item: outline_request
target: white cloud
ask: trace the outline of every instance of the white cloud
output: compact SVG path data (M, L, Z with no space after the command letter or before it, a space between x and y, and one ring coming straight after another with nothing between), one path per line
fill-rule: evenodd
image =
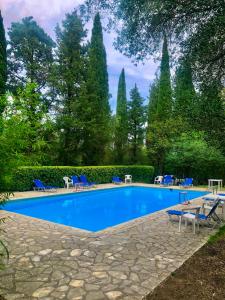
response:
M83 0L1 0L1 7L3 11L8 11L6 12L10 13L9 9L16 10L17 10L17 16L21 18L24 14L27 15L34 15L42 19L47 19L61 14L62 12L77 6L83 2Z

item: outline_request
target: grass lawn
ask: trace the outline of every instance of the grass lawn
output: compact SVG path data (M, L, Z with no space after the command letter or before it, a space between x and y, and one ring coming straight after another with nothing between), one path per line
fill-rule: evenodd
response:
M225 299L225 226L223 226L214 236L210 237L209 241L177 270L172 274L148 296L147 295L146 300L181 300L207 300L216 299L220 300Z

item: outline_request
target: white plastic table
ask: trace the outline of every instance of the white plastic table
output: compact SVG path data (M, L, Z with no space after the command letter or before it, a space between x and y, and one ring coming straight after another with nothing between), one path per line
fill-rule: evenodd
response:
M179 216L179 227L178 231L180 232L181 231L181 227L182 221L183 219L185 222L185 227L187 227L187 222L188 220L192 221L193 228L193 232L195 235L195 232L196 222L199 230L199 225L198 221L195 215L198 214L199 214L201 207L200 205L192 206L194 205L188 205L184 208L182 208L182 210L184 213L184 214ZM192 211L195 210L197 214L194 214L190 212Z
M208 187L209 189L213 187L215 182L216 184L217 182L218 190L218 191L222 189L223 184L223 180L221 179L208 179Z
M195 227L196 229L196 222L198 226L198 232L199 230L199 223L195 215L194 215L190 213L187 213L183 215L183 217L185 221L185 227L187 227L187 224L188 220L192 221L193 231L194 235L196 231Z

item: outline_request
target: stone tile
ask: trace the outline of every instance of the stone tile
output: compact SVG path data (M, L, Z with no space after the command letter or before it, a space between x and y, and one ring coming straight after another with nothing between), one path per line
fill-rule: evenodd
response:
M93 276L94 276L100 279L105 278L109 277L107 276L109 275L105 272L93 272Z
M41 288L35 291L32 295L34 297L40 298L48 296L54 289L53 287L43 287L45 288Z
M103 292L99 291L91 291L93 292L88 292L87 297L86 295L86 300L101 300L105 299L105 294L104 296Z
M113 300L115 300L121 298L122 294L123 296L122 292L118 291L109 291L111 292L107 292L106 295L108 298L108 299Z
M46 250L41 250L39 253L39 255L43 255L42 256L50 254L52 251L52 249L44 249Z
M83 287L84 285L84 280L72 280L69 284L70 286L75 287Z
M84 289L80 288L71 288L68 293L67 296L67 297L69 300L72 299L72 300L78 298L76 297L81 297L82 300L82 298L86 293Z
M75 249L70 252L70 256L74 257L75 256L80 256L83 251L80 249Z

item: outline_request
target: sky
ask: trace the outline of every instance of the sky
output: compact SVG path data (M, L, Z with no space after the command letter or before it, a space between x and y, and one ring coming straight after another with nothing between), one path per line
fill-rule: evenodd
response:
M74 8L83 3L84 0L0 0L0 9L1 9L6 31L10 26L11 22L18 21L27 16L33 16L39 25L54 39L54 29L57 23L61 23L64 18L66 13L71 12ZM110 93L112 96L110 100L112 111L115 111L119 76L122 68L125 68L128 99L130 90L136 83L139 89L141 96L146 99L149 93L149 86L154 79L157 68L157 64L152 60L146 61L144 65L141 63L137 66L134 65L131 60L114 49L113 42L115 36L115 32L108 33L104 32L104 42L107 54L107 61L109 77L109 85ZM91 30L91 23L89 26Z

